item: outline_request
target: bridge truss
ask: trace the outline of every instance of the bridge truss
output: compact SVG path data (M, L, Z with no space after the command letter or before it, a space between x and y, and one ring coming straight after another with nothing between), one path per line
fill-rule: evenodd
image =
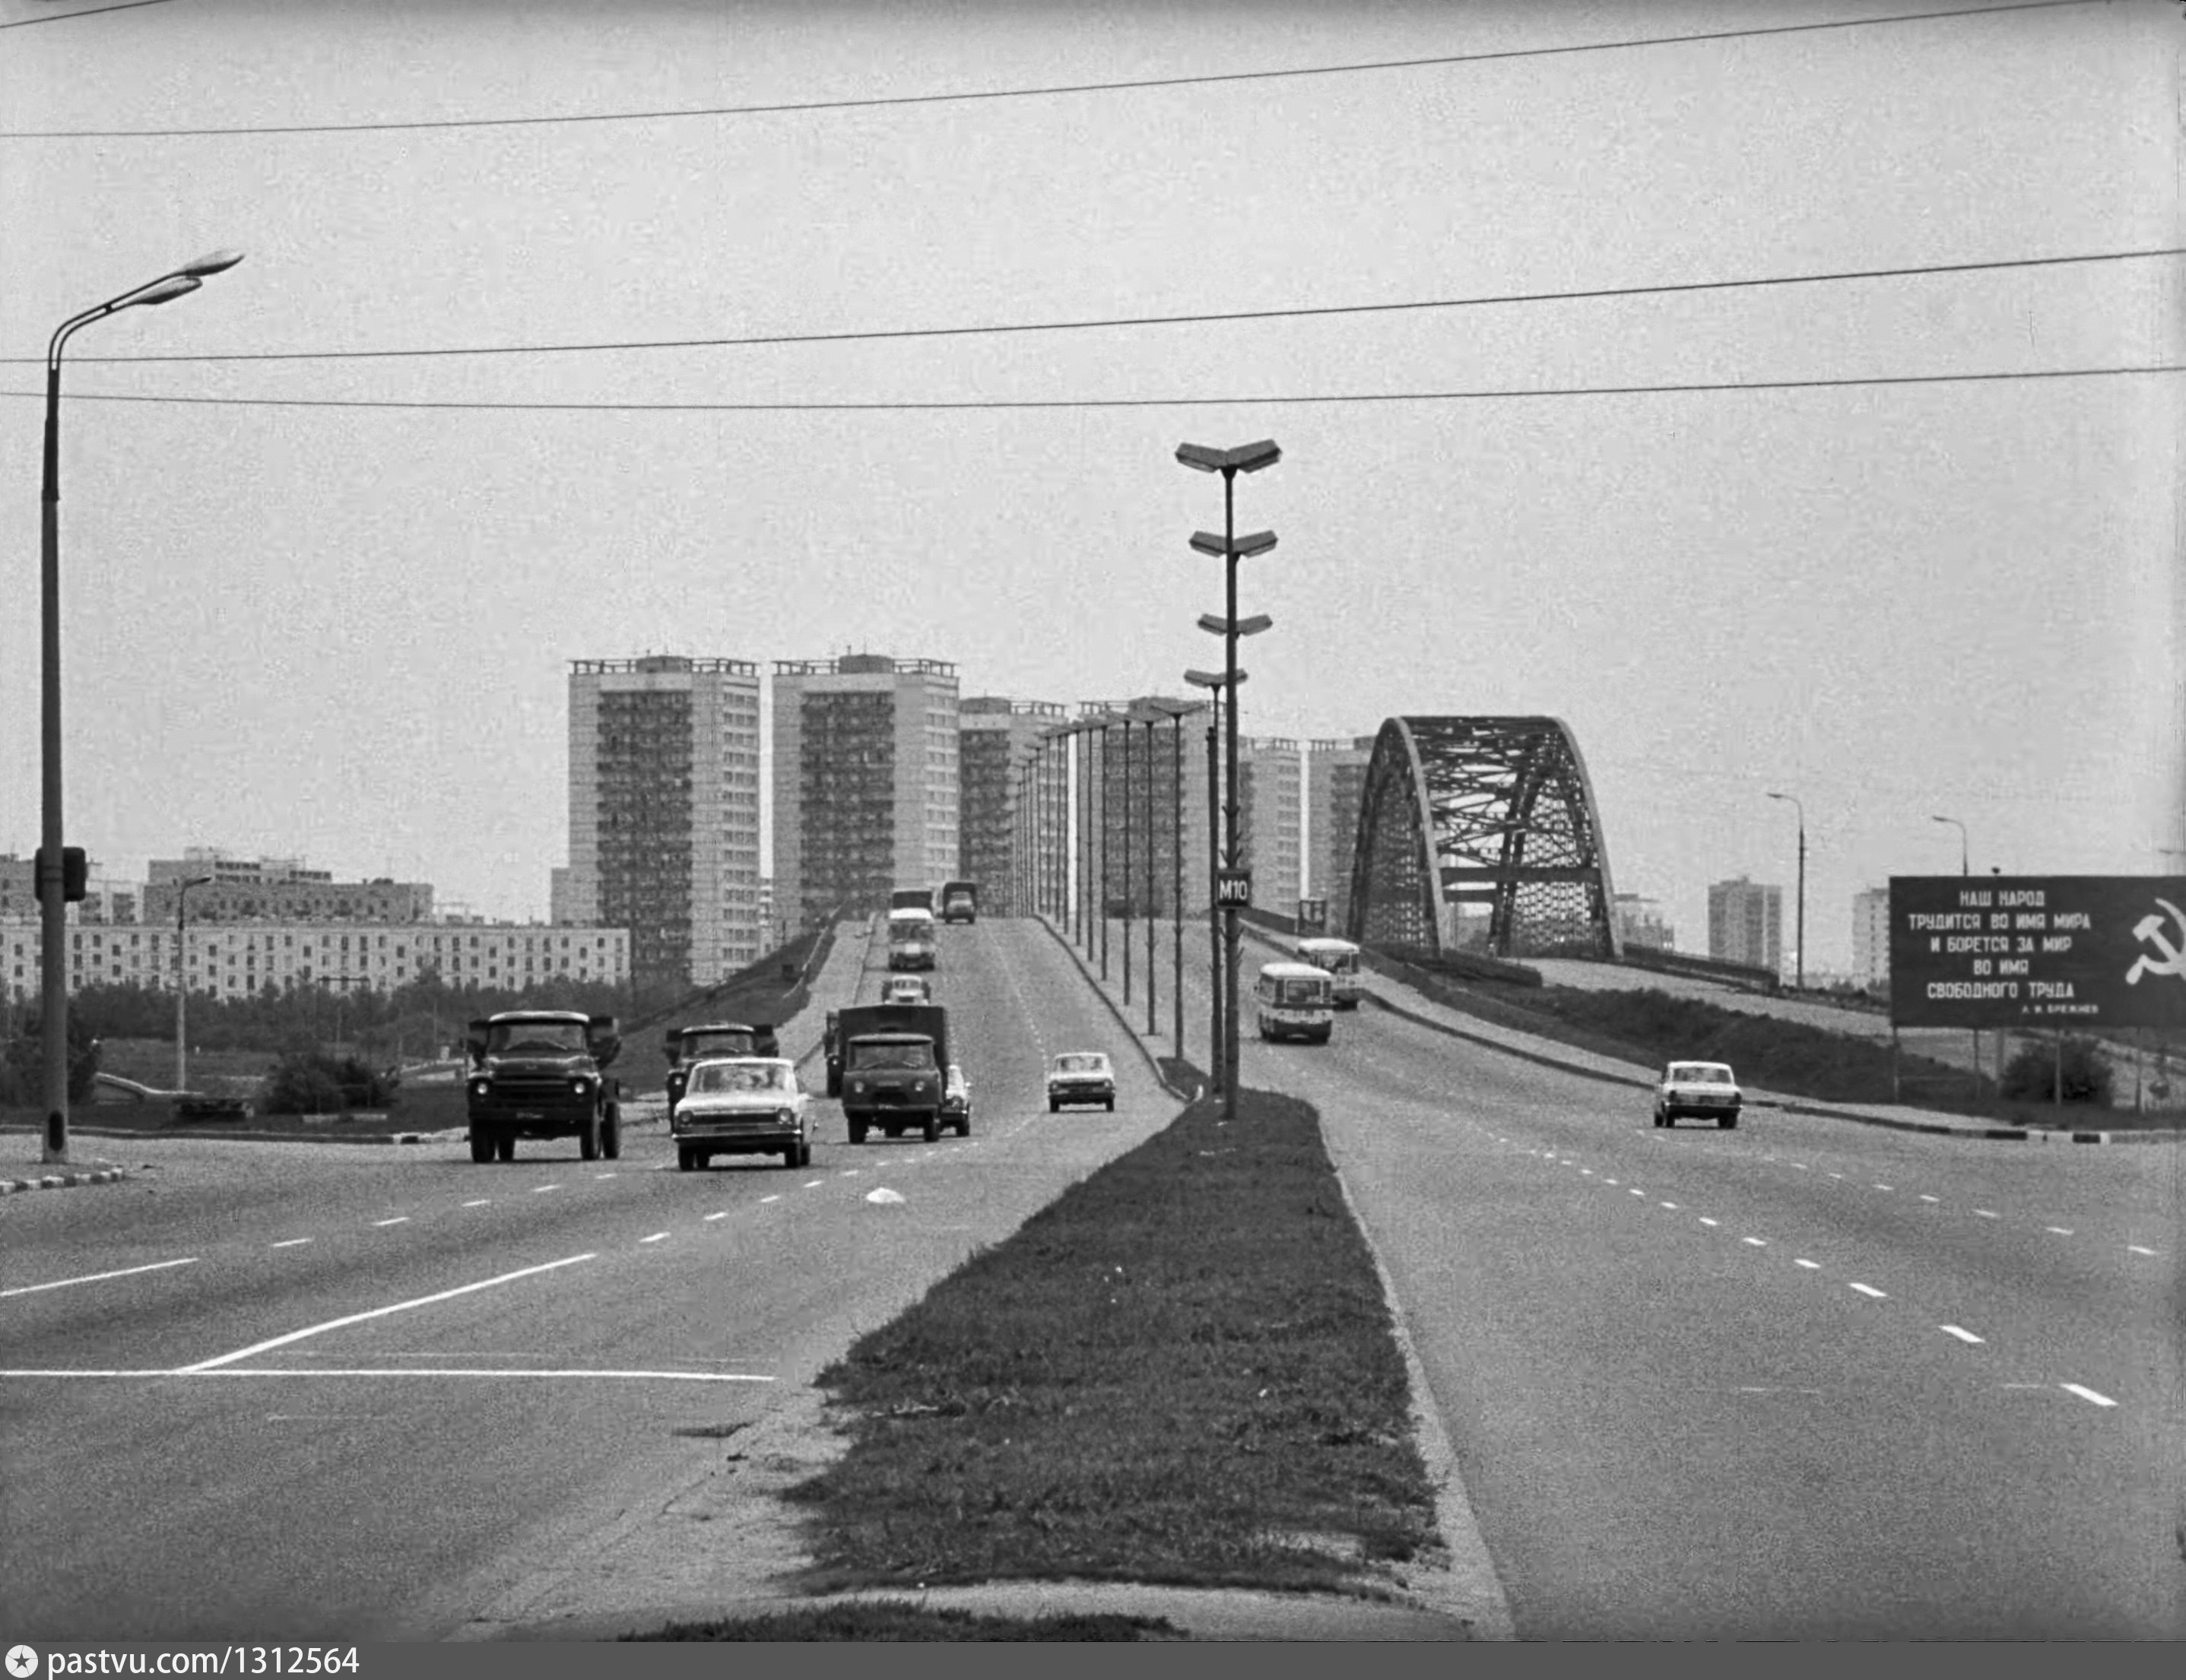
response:
M1457 939L1459 918L1473 904L1488 906L1488 950L1503 957L1588 948L1610 960L1621 958L1610 867L1596 805L1576 740L1561 720L1546 717L1399 717L1385 720L1376 740L1362 790L1347 937L1359 944L1410 945L1442 954Z

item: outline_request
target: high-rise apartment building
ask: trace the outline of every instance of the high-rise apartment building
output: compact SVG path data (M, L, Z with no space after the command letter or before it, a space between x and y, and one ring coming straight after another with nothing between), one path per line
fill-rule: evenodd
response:
M1059 880L1068 825L1067 744L1058 739L1040 748L1047 732L1068 721L1065 708L1060 703L972 696L959 702L961 825L959 862L954 876L978 884L984 905L990 914L1024 915L1032 910L1035 873L1051 908L1063 902L1055 883Z
M1302 888L1304 851L1302 819L1304 756L1297 740L1275 737L1240 737L1238 763L1242 839L1241 862L1253 871L1252 895L1255 907L1283 916L1295 916Z
M1343 938L1348 925L1348 906L1361 799L1376 736L1370 735L1343 739L1314 739L1305 760L1307 888L1313 897L1326 900L1328 932Z
M307 869L300 858L240 858L216 847L188 847L179 860L152 860L141 902L142 917L148 924L173 921L182 882L204 882L188 891L188 914L193 925L265 921L406 924L430 921L434 913L434 889L429 884L382 879L336 882L330 871Z
M1663 950L1674 949L1674 929L1666 918L1660 902L1637 893L1620 893L1615 895L1613 907L1623 945L1639 946Z
M553 876L551 914L557 923L628 929L631 977L640 985L711 983L758 959L763 932L759 912L759 676L756 664L727 658L653 655L636 659L573 660L569 677L569 865Z
M1746 964L1780 972L1782 966L1782 889L1780 886L1753 883L1742 876L1735 880L1712 884L1709 888L1709 955L1715 959Z
M1135 700L1080 703L1080 721L1137 708L1153 721L1119 722L1076 736L1080 768L1073 776L1079 799L1090 799L1071 866L1074 875L1101 882L1101 899L1115 914L1170 916L1180 902L1186 915L1203 914L1210 899L1205 742L1208 710L1202 702L1164 697L1142 697ZM1154 710L1197 707L1175 723Z
M1889 892L1886 888L1867 889L1855 895L1852 903L1852 983L1863 988L1879 987L1887 983L1890 971Z
M801 926L831 915L883 908L898 887L937 887L961 867L960 719L956 667L944 662L860 652L821 661L776 661L773 678L775 904L777 916Z

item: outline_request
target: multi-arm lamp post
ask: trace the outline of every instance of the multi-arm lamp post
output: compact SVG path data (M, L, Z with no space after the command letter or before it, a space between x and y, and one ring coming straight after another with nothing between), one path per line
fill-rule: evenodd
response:
M42 907L42 1085L46 1110L43 1159L48 1162L67 1162L68 1092L67 966L64 847L59 539L60 389L64 347L79 328L126 307L160 305L199 288L203 280L242 261L242 253L223 251L207 255L65 320L51 336L47 357L42 503L42 843L37 859L37 888Z
M175 1088L178 1094L188 1091L186 1051L186 1001L188 988L186 951L186 913L187 893L191 888L211 883L215 877L209 874L182 879L178 883L177 914L176 988L176 1068Z
M1226 676L1237 674L1237 641L1241 636L1264 630L1272 624L1264 614L1241 624L1237 617L1236 562L1271 551L1277 542L1273 531L1257 532L1239 539L1234 533L1234 481L1238 472L1254 473L1277 463L1281 451L1271 439L1225 450L1188 443L1179 445L1174 458L1191 469L1222 475L1225 490L1225 533L1219 537L1197 531L1189 540L1193 550L1225 559L1225 614L1219 619L1202 614L1200 625L1225 636ZM1237 905L1225 906L1224 1117L1234 1117L1238 1063L1238 956L1240 935ZM1238 865L1238 703L1233 689L1226 725L1226 866L1234 871Z
M1804 882L1807 848L1802 805L1796 797L1771 791L1767 795L1769 798L1793 804L1797 815L1797 871L1795 972L1795 990L1803 991L1803 965L1804 948L1803 933Z
M1210 996L1209 1077L1215 1089L1225 1089L1230 1064L1225 1049L1227 1040L1225 1011L1223 921L1218 910L1219 871L1224 854L1219 813L1218 744L1222 732L1224 692L1248 679L1247 671L1234 668L1227 675L1190 669L1183 674L1188 685L1209 690L1213 706L1207 737L1206 769L1208 840L1208 895L1210 950L1209 988Z

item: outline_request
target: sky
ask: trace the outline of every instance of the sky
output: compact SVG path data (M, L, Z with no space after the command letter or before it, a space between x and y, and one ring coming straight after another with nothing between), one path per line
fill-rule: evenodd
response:
M117 882L193 844L434 884L444 906L538 918L567 849L569 662L671 652L772 664L863 650L955 663L963 692L1065 703L1182 691L1185 667L1219 668L1222 568L1186 546L1223 520L1219 482L1177 465L1176 445L1276 440L1281 462L1237 483L1237 526L1279 540L1240 568L1240 612L1275 620L1245 647L1244 731L1303 740L1373 734L1386 716L1550 714L1570 725L1592 780L1617 888L1659 899L1683 949L1705 950L1707 884L1741 875L1793 890L1803 822L1809 971L1847 966L1855 893L1961 865L2017 875L2186 871L2181 260L2186 14L2169 0L1966 8L1937 0L1723 0L1723 3L695 4L0 2L0 853L38 843L38 496L44 344L61 322L216 249L246 255L193 295L91 322L64 353L60 512L67 832Z

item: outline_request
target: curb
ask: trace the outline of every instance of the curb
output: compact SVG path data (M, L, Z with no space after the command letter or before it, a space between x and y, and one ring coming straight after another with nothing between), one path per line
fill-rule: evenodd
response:
M125 1176L126 1168L110 1168L44 1175L34 1179L0 1179L0 1196L45 1189L53 1189L116 1182Z
M1096 980L1083 954L1047 917L1042 916L1034 918L1069 955L1143 1056L1158 1084L1177 1100L1186 1103L1194 1100L1193 1095L1170 1083L1151 1045L1123 1011L1123 1007L1101 983Z

